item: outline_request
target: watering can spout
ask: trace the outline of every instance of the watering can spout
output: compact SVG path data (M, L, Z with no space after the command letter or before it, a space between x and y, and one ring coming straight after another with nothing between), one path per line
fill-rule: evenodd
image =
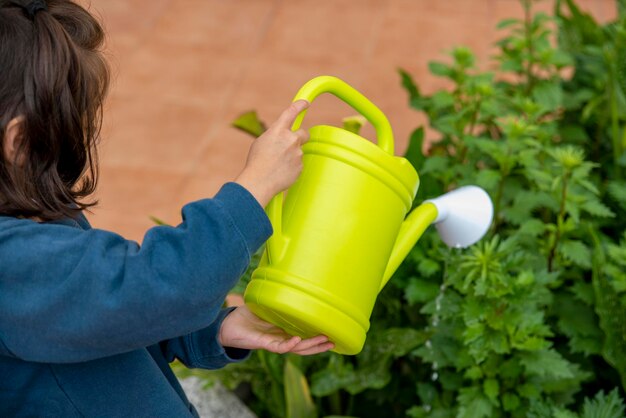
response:
M438 213L436 205L427 201L413 210L402 223L400 229L399 233L391 253L390 258L384 273L379 291L382 289L425 231L437 217Z
M402 223L380 286L381 290L430 224L435 223L439 234L444 243L450 247L457 248L463 248L473 244L483 237L491 224L493 217L493 205L489 196L484 190L476 186L465 186L423 203L411 212Z

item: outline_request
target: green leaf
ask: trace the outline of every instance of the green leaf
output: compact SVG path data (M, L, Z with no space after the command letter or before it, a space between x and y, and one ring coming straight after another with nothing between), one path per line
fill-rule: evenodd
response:
M440 117L432 121L432 127L436 129L440 132L445 135L452 136L456 136L462 134L458 128L459 120L461 119L461 115L457 113L451 113Z
M424 127L419 127L413 131L409 139L409 144L406 152L404 156L413 166L417 170L421 170L423 164L426 159L423 153L424 133Z
M367 123L367 119L361 115L354 115L356 116L345 117L342 121L344 129L350 132L354 133L358 135L362 127Z
M546 229L545 224L539 220L533 218L523 223L519 229L518 232L523 235L528 235L532 237L537 237L544 233Z
M497 29L504 29L517 24L521 24L522 23L520 19L512 18L507 18L509 19L504 19L500 21L497 25Z
M574 377L574 374L571 368L571 364L557 352L552 349L526 352L520 354L520 362L525 368L528 374L544 377L549 377L558 379L561 378L565 379Z
M439 111L453 107L455 103L455 99L453 95L448 92L444 90L443 91L439 91L433 94L431 99L432 99L433 108ZM450 119L455 121L456 119ZM438 122L436 120L432 122ZM455 114L451 116L456 116Z
M363 351L356 356L357 366L355 367L350 363L344 361L343 357L333 356L327 367L313 374L311 381L311 391L316 396L326 396L343 389L352 394L357 394L367 389L380 389L387 385L392 378L390 366L394 358L403 356L425 342L429 336L424 332L409 328L392 328L381 330L370 330Z
M407 301L410 305L417 303L423 303L435 298L439 292L439 286L435 283L426 280L415 278L411 278L408 285L405 289L404 296Z
M495 401L498 399L499 395L500 387L498 381L495 379L486 379L483 383L483 390L485 394L491 401Z
M499 368L498 372L501 378L505 381L511 380L515 380L522 374L523 370L522 366L520 365L518 360L516 356L510 359L503 362Z
M286 418L317 418L317 411L310 394L308 383L305 377L302 373L292 362L289 358L285 361L284 372L284 383L286 406Z
M605 332L605 337L602 352L603 356L607 362L617 370L620 375L623 387L626 388L626 310L622 305L618 295L608 281L604 271L606 260L604 252L596 236L593 237L596 243L594 250L594 256L592 274L592 279L596 301L595 310L600 319L600 328Z
M496 160L502 156L506 153L503 145L501 142L495 141L489 138L474 138L470 137L467 141L469 145L486 154L492 158Z
M580 115L581 120L585 122L589 120L595 113L598 108L602 108L605 104L605 99L601 96L595 97L586 103L583 109L581 116Z
M149 218L153 223L159 226L170 226L168 223L157 217L152 215L150 215Z
M570 289L575 296L577 298L585 303L590 306L594 306L594 292L592 284L581 281L576 281Z
M451 54L454 60L455 65L460 68L464 70L468 69L473 67L475 60L475 56L473 52L470 48L463 46L459 46L454 48Z
M507 392L503 395L502 400L503 409L506 411L512 412L517 410L518 409L520 405L520 401L519 397L512 393Z
M576 414L572 412L562 408L553 407L552 414L552 418L578 418L580 417Z
M598 200L594 199L590 199L581 204L582 209L588 213L597 217L607 218L611 218L616 215L606 206Z
M428 63L428 65L429 69L432 74L445 77L449 77L453 74L453 70L447 65L443 63L435 61L432 61Z
M411 418L425 418L430 415L429 414L430 408L433 408L429 405L428 404L424 405L415 405L410 408L406 411L406 417Z
M584 245L581 241L573 240L566 240L559 244L558 251L564 258L572 262L581 267L586 268L591 268L591 252L588 247Z
M260 350L258 353L259 358L264 367L268 372L270 377L275 383L280 384L284 384L284 365L285 359L281 356L277 354Z
M437 395L437 390L432 384L419 382L417 384L417 393L419 397L421 402L426 405L431 405L435 402Z
M608 192L611 197L620 205L623 210L626 210L626 182L620 181L612 181L608 183Z
M445 171L448 167L449 163L449 159L447 157L439 156L432 156L426 159L422 167L421 174L434 173Z
M327 396L344 388L356 379L353 364L345 362L343 357L336 356L332 356L326 368L315 372L311 378L311 391L316 397Z
M593 90L585 88L584 86L580 86L582 87L573 92L564 92L564 98L563 100L565 109L572 110L576 110L582 106L583 108L589 100L595 97L595 93ZM572 140L576 141L576 135L572 137L562 134L563 139L568 140Z
M606 246L608 256L611 262L615 263L619 266L626 267L626 240L623 240L620 245L616 245L610 244Z
M605 395L603 391L598 392L593 399L586 398L581 416L581 418L623 418L625 416L625 410L626 408L623 401L620 397L617 388L611 391L608 395Z
M552 111L560 107L563 100L562 90L560 84L552 81L544 81L537 84L533 90L532 95L534 100L546 111Z
M500 66L500 70L505 73L507 72L520 73L524 70L523 62L518 56L514 56L510 57L502 56L500 59L501 64Z
M486 189L494 189L498 185L501 180L502 176L500 172L496 170L488 169L484 169L479 171L478 175L476 177L476 183L477 185Z
M527 399L535 399L539 397L540 395L540 391L538 386L532 383L525 383L517 387L517 391L520 395L521 396Z
M413 102L421 97L418 86L415 83L412 77L409 73L402 69L398 69L398 73L400 74L401 78L401 83L409 95L409 103Z
M524 418L555 418L553 415L554 413L552 405L545 401L537 399L533 399L531 402L526 415Z
M534 210L541 207L551 208L555 206L555 201L549 194L541 192L535 190L534 192L521 191L517 193L513 203L504 208L504 217L513 224L518 225L522 224L530 219ZM537 224L529 226L537 228Z
M232 126L254 137L258 137L265 132L266 128L265 124L259 119L256 111L252 110L242 114L238 117L232 122Z
M430 277L441 270L441 267L439 263L430 258L424 257L419 262L417 267L420 274L426 277Z
M545 339L540 337L530 336L530 337L521 339L521 342L515 341L512 342L513 347L520 350L529 351L536 351L548 348L549 344Z
M568 293L558 293L555 298L553 308L558 318L558 326L561 332L569 337L569 346L573 352L579 352L587 355L596 354L600 354L602 349L602 340L604 335L598 326L597 322L598 320L592 307L579 300L574 294Z
M416 347L425 343L428 338L428 334L423 331L410 328L389 328L373 335L370 344L364 350L364 357L370 356L375 357L379 356L383 353L388 353L396 358L405 355Z
M574 143L586 141L590 138L583 127L579 125L566 125L561 127L560 128L560 135L563 140L570 143Z
M493 412L493 407L491 403L481 392L478 388L472 387L468 388L462 388L458 397L459 406L457 418L478 418L491 417Z
M562 69L564 67L574 65L574 60L572 56L568 53L560 49L554 50L551 56L551 63L557 67L558 69Z
M464 377L473 380L477 380L483 377L484 376L482 370L479 366L473 366L466 370Z

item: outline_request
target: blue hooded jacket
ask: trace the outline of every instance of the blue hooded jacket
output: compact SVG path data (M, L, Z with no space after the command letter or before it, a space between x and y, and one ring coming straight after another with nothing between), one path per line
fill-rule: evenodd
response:
M222 309L224 298L248 266L251 256L272 233L271 225L261 206L246 189L235 183L228 183L213 197L186 205L182 210L183 222L177 227L158 226L148 231L141 246L114 233L91 228L84 217L45 223L0 216L0 417L186 417L197 416L169 367L169 362L178 359L189 367L214 369L247 357L248 350L226 349L219 344L217 336L222 320L231 310Z

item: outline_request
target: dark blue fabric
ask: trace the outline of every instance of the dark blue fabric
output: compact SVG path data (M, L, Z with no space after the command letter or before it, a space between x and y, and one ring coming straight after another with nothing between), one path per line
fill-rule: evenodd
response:
M191 203L182 209L183 221L178 227L156 226L148 231L141 246L114 233L90 228L85 218L46 223L0 216L0 417L183 417L196 415L167 364L177 358L189 367L213 369L247 357L247 350L223 349L216 336L222 321L231 310L221 309L225 296L245 270L252 255L273 232L262 208L250 193L236 183L227 183L214 198Z

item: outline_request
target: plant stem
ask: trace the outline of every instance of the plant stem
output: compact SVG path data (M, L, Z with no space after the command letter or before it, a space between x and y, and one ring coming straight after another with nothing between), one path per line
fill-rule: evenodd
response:
M559 213L557 217L556 229L555 234L555 238L551 248L548 255L548 271L551 272L553 271L553 265L556 254L558 243L561 237L561 229L564 222L565 214L565 205L567 194L567 188L568 184L569 172L566 172L563 176L563 183L560 206Z
M479 99L475 102L473 114L470 123L468 131L468 136L474 136L473 132L477 123L480 111L481 101L483 100ZM468 148L463 141L463 148L462 148L459 160L462 164L466 162L465 161L467 156Z
M478 99L475 104L473 111L472 119L471 119L468 131L469 136L473 136L473 132L477 122L480 112L480 108L482 103L482 99Z
M511 168L500 166L501 178L498 188L494 204L494 215L493 232L496 233L501 221L499 214L502 202L503 195L506 178L511 172ZM507 160L511 153L511 149L510 146L507 146L507 153L506 151Z
M500 223L500 218L499 213L503 196L504 188L506 176L503 172L502 177L499 184L494 204L494 215L493 232L496 233Z

